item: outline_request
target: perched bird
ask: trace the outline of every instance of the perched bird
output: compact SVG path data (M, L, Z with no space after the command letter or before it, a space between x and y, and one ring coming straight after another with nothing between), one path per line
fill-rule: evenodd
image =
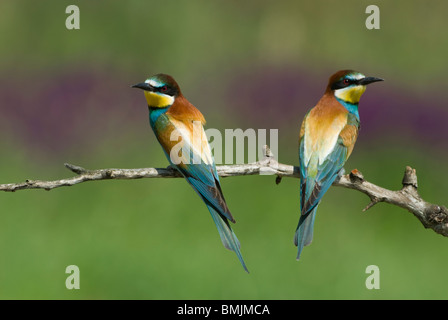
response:
M149 78L145 82L137 84L131 87L143 89L149 109L149 122L172 167L176 168L185 178L204 202L209 210L218 230L223 244L226 248L235 252L245 270L248 271L241 254L239 241L230 226L229 221L235 222L223 196L213 157L203 127L205 120L201 112L184 97L177 83L171 76L164 74L158 74Z
M315 107L306 114L301 126L299 142L300 184L300 196L301 214L294 238L294 242L298 249L297 260L299 260L303 247L310 244L312 240L316 210L323 196L338 176L343 173L343 166L353 150L360 126L360 122L358 110L358 104L361 96L365 91L368 84L384 80L376 77L366 77L361 73L350 70L342 70L331 76L328 85L324 94Z

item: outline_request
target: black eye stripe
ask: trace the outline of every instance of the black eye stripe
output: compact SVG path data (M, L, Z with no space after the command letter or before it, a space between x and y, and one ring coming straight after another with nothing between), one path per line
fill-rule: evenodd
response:
M163 85L165 86L158 87L157 86L156 91L166 95L175 96L176 94L176 89L167 85Z
M357 84L358 80L348 79L349 78L345 78L333 83L333 85L331 87L332 90L335 90L345 88L353 84ZM348 83L346 83L344 82L348 80Z

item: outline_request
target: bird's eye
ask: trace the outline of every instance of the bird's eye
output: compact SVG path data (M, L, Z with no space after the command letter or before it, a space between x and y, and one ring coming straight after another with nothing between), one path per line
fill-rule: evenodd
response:
M168 87L165 85L161 87L160 90L162 92L167 92L168 91Z
M343 83L346 85L350 84L350 80L349 79L345 79L344 78Z

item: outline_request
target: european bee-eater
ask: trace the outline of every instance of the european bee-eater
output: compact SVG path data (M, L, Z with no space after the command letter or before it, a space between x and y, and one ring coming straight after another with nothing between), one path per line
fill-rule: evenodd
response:
M149 122L172 167L176 168L185 178L205 203L219 232L223 245L228 249L234 251L244 268L248 272L240 251L240 244L228 221L236 222L230 212L223 195L211 150L203 128L205 120L201 112L184 97L177 83L171 76L164 74L158 74L149 78L145 82L137 84L131 87L143 89L149 110ZM181 137L182 153L180 156L179 139Z
M312 240L316 210L323 196L336 179L343 171L343 166L353 150L360 126L360 122L358 110L358 103L368 84L384 80L376 77L366 77L361 73L350 70L342 70L331 76L328 85L324 94L315 107L306 114L301 126L299 142L300 184L300 196L301 214L294 238L294 242L298 249L297 260L299 260L303 247L310 244Z

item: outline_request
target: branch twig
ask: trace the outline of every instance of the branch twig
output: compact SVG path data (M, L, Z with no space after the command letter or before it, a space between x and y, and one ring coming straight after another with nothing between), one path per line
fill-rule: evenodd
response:
M401 190L393 191L378 186L365 180L362 174L356 169L336 180L333 185L346 188L357 190L365 194L370 198L370 202L363 210L364 212L380 202L385 202L406 209L419 219L425 228L429 228L448 238L448 209L443 206L432 204L423 200L417 190L417 179L416 170L406 166ZM21 183L0 184L0 191L11 192L28 189L39 189L50 190L64 186L72 186L83 182L112 179L168 178L178 178L183 176L173 168L113 169L88 170L78 166L66 163L65 167L78 175L73 177L59 180L48 181L36 180L27 180ZM251 175L276 175L276 184L280 183L283 177L299 178L299 167L279 163L274 157L268 146L264 146L264 159L254 163L246 164L217 166L217 170L220 177Z

